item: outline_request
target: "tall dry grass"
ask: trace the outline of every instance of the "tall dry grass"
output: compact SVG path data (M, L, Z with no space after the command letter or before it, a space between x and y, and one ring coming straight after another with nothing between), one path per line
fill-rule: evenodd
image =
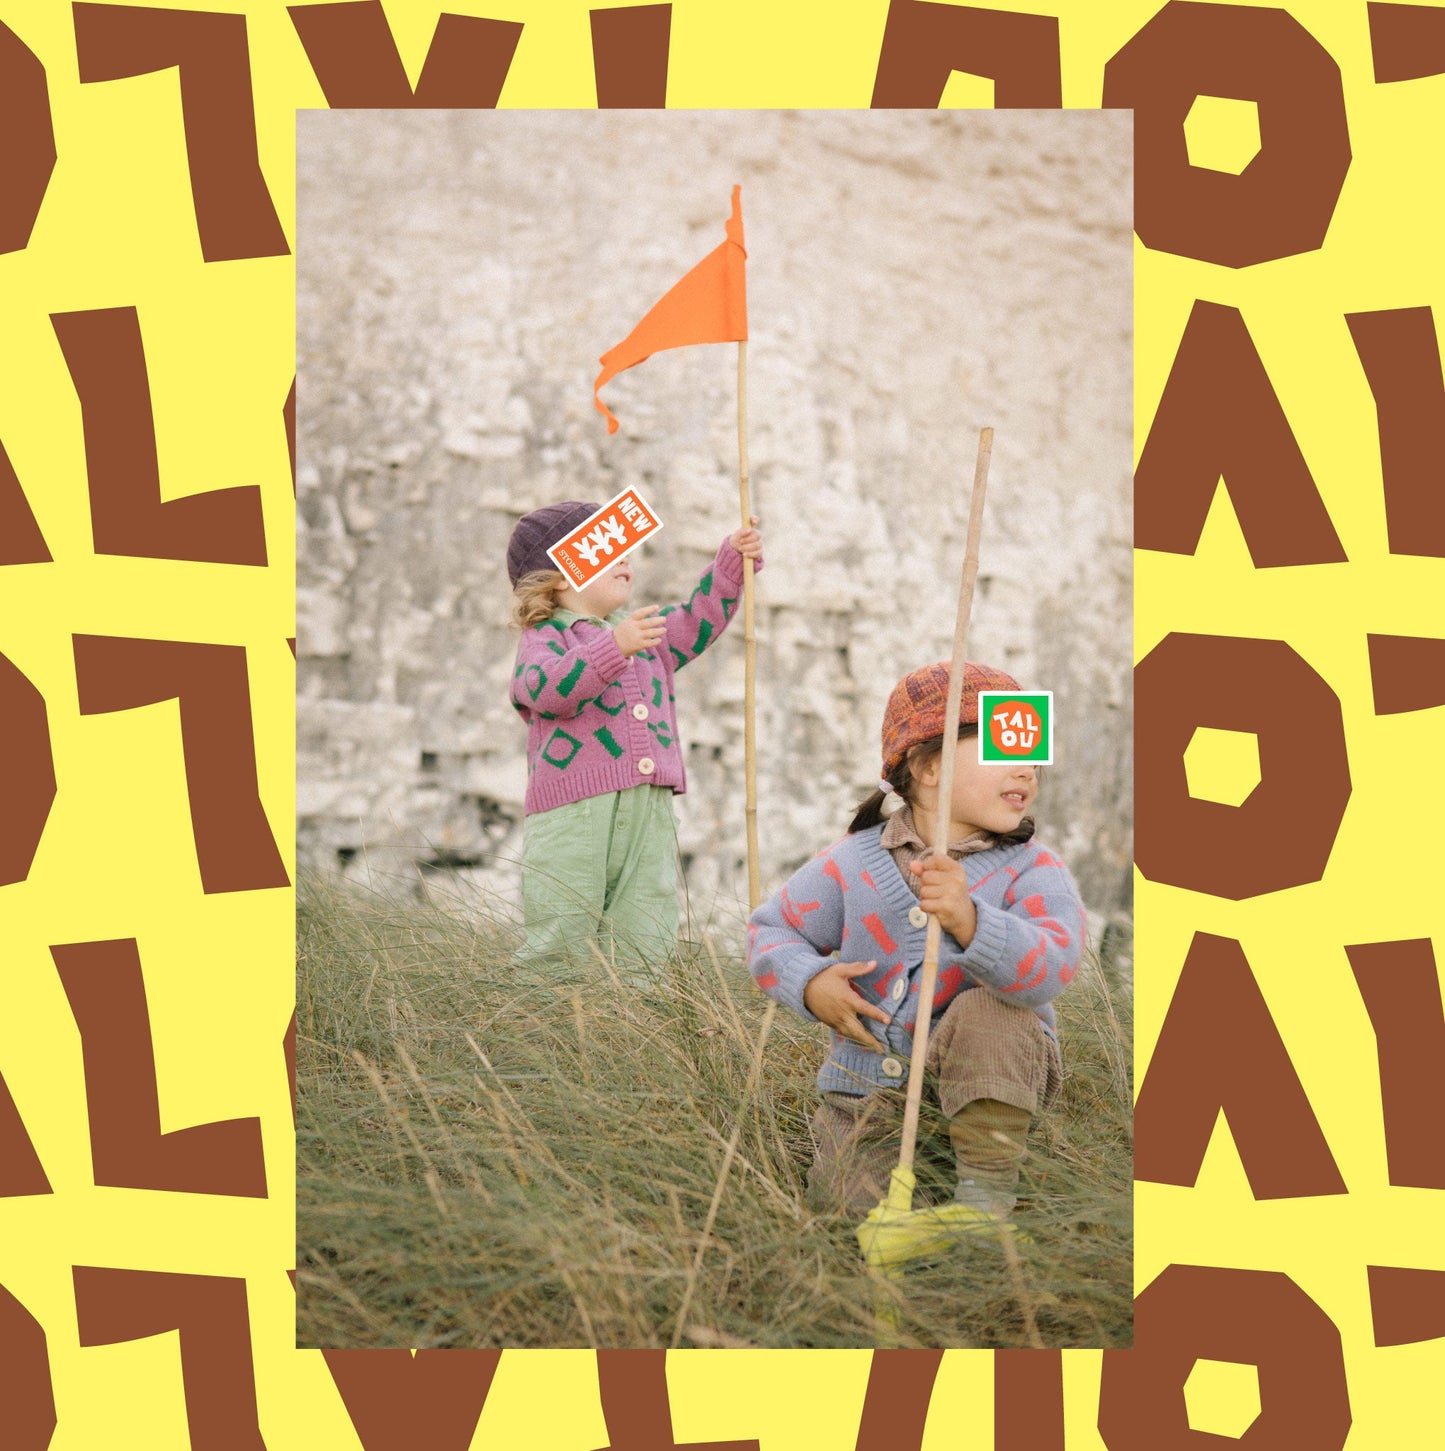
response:
M848 1218L811 1215L802 1196L822 1030L777 1013L752 1096L745 1092L765 1004L738 957L684 945L657 994L627 993L593 952L546 973L513 966L516 929L415 899L314 880L302 883L298 912L298 1344L323 1347L857 1347L876 1344L872 1288ZM1127 1346L1131 1337L1130 1007L1093 956L1058 1005L1068 1075L1061 1104L1033 1135L1017 1222L1028 1228L1022 1293L996 1245L971 1244L906 1274L902 1299L903 1344L998 1348L1028 1345L1028 1312L1046 1346ZM739 1143L695 1282L688 1284L727 1143L741 1117Z

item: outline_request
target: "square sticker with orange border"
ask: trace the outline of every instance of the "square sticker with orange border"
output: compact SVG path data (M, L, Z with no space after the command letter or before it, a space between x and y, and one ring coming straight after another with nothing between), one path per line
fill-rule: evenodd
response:
M662 522L636 489L627 489L618 494L547 550L547 554L574 589L583 590L640 544L661 530Z
M1053 692L1020 692L984 691L979 693L979 762L985 764L1024 762L1039 765L1053 764Z

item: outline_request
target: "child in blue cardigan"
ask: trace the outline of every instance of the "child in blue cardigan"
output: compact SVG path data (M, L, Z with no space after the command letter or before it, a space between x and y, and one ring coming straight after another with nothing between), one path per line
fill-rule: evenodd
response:
M808 1182L812 1206L862 1213L881 1201L896 1161L929 912L941 921L939 969L927 1055L928 1078L947 1124L957 1175L954 1201L1000 1219L1012 1211L1030 1121L1056 1099L1062 1074L1051 1002L1075 975L1084 944L1084 908L1064 863L1034 840L1029 810L1037 790L1036 767L1026 763L983 765L977 759L978 692L1021 688L1009 675L986 666L968 664L956 737L948 858L933 855L949 666L942 663L915 671L894 686L884 715L882 788L862 803L847 835L804 866L749 919L749 965L759 987L803 1017L832 1028L831 1051L817 1078L822 1101L813 1121L815 1156ZM890 793L903 803L885 821L881 806Z

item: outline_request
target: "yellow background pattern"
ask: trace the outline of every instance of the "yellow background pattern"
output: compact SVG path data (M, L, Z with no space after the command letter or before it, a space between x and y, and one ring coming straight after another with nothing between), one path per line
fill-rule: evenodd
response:
M0 567L1 649L45 697L59 790L28 880L0 888L4 970L0 1066L55 1192L0 1201L0 1280L44 1327L59 1421L53 1448L189 1445L175 1335L81 1349L70 1267L94 1265L244 1277L248 1292L260 1428L271 1451L360 1445L320 1354L293 1350L291 1120L280 1046L291 1008L289 891L201 894L173 702L107 715L79 715L72 633L244 644L248 653L261 799L288 864L293 806L291 489L281 409L292 374L292 258L204 263L199 250L175 72L81 85L72 7L49 0L0 0L0 18L45 66L59 158L28 247L0 258L0 433L54 562ZM1388 554L1373 402L1343 319L1346 312L1435 304L1440 293L1442 77L1376 84L1365 5L1312 0L1287 7L1341 67L1354 158L1323 249L1237 271L1137 248L1137 441L1142 445L1192 302L1199 298L1240 308L1348 555L1348 564L1255 571L1222 490L1194 557L1142 553L1138 561L1136 659L1171 630L1287 639L1342 700L1355 789L1324 881L1238 903L1140 882L1137 951L1140 1077L1194 931L1240 940L1351 1193L1343 1197L1255 1204L1222 1123L1194 1188L1139 1187L1136 1285L1173 1263L1286 1271L1342 1331L1354 1422L1350 1451L1414 1444L1438 1415L1439 1342L1375 1349L1365 1266L1442 1267L1438 1192L1388 1186L1374 1037L1344 956L1344 944L1430 936L1438 913L1439 713L1374 716L1365 634L1445 635L1440 562ZM48 954L51 943L135 937L146 973L163 1128L259 1115L271 1196L257 1201L93 1186L78 1033ZM47 315L117 305L138 308L151 387L164 498L259 482L270 563L265 569L93 554L79 405ZM671 107L865 107L872 90L887 0L784 7L771 0L681 0L673 6L668 96ZM765 1451L853 1448L869 1365L865 1352L689 1352L668 1359L676 1439L757 1438ZM576 0L385 0L407 76L416 82L440 10L526 22L501 101L511 107L592 107L596 100L587 5ZM505 1353L472 1443L582 1451L607 1444L590 1352ZM270 0L192 0L191 9L245 14L261 169L293 243L293 112L325 102L283 5ZM1065 106L1098 106L1105 62L1161 8L1152 0L998 6L1059 17ZM924 1451L992 1444L992 1359L986 1352L949 1352L934 1391ZM1068 1447L1096 1448L1100 1354L1064 1355ZM1253 1379L1211 1375L1191 1388L1197 1428L1227 1430ZM1228 146L1237 114L1201 111L1199 144ZM967 80L946 97L978 100L980 83Z

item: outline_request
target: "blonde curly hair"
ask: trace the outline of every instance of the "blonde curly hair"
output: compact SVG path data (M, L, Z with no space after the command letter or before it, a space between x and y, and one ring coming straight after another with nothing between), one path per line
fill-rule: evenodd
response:
M554 569L532 571L522 576L515 584L511 609L511 623L517 630L527 630L549 619L558 607L555 591L566 583L563 573Z

